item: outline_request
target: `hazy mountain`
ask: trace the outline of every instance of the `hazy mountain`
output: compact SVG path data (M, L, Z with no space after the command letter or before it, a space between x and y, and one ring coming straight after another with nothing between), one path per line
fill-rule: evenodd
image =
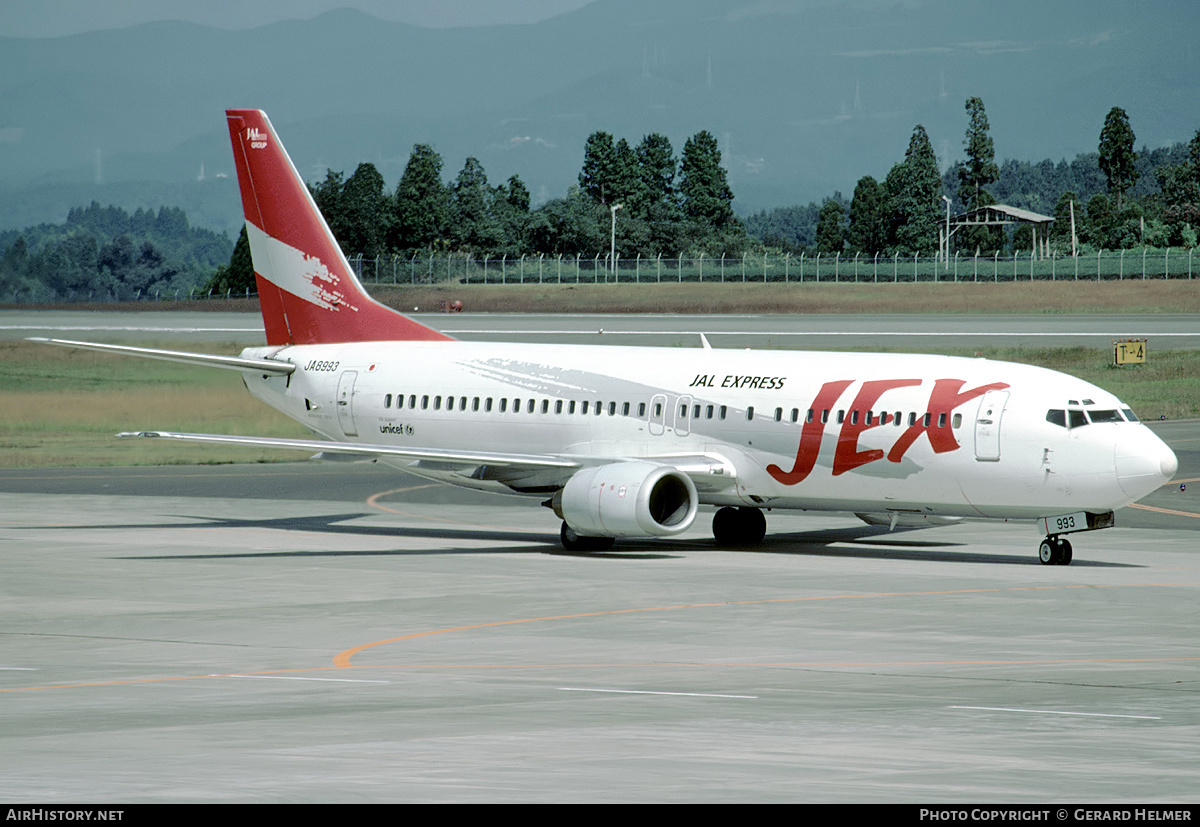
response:
M49 39L0 38L0 228L63 219L69 207L97 200L130 208L178 203L195 223L231 229L239 223L236 189L223 175L233 174L222 110L232 106L265 108L305 176L319 181L328 167L350 174L360 161L372 161L394 187L414 142L433 142L451 179L469 155L479 158L493 183L519 173L537 201L563 195L579 174L586 137L599 128L635 142L650 131L668 134L678 154L686 138L703 128L718 136L739 211L748 211L850 193L862 174L882 178L903 155L914 125L924 124L943 163L962 157L966 97L979 95L986 106L998 159L1056 160L1095 150L1106 113L1114 105L1127 110L1140 147L1187 141L1200 126L1199 3L1183 0L1138 4L1089 0L930 0L923 2L784 0L599 0L577 11L531 25L427 30L347 11L238 32L170 22Z

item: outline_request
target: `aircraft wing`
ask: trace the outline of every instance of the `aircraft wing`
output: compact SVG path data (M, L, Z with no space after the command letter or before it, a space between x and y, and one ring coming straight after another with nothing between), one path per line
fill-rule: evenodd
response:
M674 467L691 477L698 490L707 493L723 490L735 484L737 478L736 467L727 458L706 454L669 455L633 457L582 455L550 455L408 447L365 443L338 442L320 439L297 439L157 431L121 432L118 437L165 439L200 443L313 452L330 459L363 460L390 458L419 462L426 467L439 467L445 470L465 466L476 466L470 476L480 479L510 480L536 473L558 469L572 473L579 469L635 459Z
M265 359L249 359L232 356L225 356L119 345L35 337L30 337L27 341L117 354L244 371L253 371L286 375L296 371L296 366L290 363Z
M583 464L573 459L544 455L423 448L409 448L391 445L339 442L316 439L295 439L157 431L121 432L118 437L127 438L135 437L166 439L191 442L249 447L312 451L320 453L368 458L386 457L447 463L515 467L576 469Z

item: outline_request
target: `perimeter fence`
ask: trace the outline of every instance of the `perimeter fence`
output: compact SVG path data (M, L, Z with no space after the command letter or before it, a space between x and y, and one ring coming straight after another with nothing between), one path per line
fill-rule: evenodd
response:
M1200 276L1200 261L1192 248L1146 249L1106 251L1073 257L1058 255L1039 257L1028 254L956 255L945 261L939 256L822 254L673 257L648 257L568 256L475 257L471 255L352 257L348 260L361 281L371 285L440 284L616 284L691 282L828 284L841 283L983 282L1155 279L1189 279ZM199 301L255 296L254 291L136 290L118 286L103 292L80 290L48 296L44 292L16 291L0 295L0 301L16 304Z
M740 257L675 257L535 256L480 258L470 255L352 258L351 263L361 281L371 284L574 284L686 282L835 283L972 282L1151 279L1192 279L1200 265L1191 248L1105 251L1081 256L1035 256L1030 254L956 255L944 261L940 256L900 255L752 255Z

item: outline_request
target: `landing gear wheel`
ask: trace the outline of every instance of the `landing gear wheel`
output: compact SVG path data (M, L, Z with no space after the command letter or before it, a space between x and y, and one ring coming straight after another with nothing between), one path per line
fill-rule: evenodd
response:
M1073 558L1073 550L1070 542L1064 539L1058 541L1060 547L1058 565L1070 565Z
M766 524L765 515L761 509L753 508L740 508L739 513L743 521L743 545L757 545L763 541L766 531Z
M722 546L737 545L740 534L739 529L739 517L737 509L730 507L723 507L716 512L713 519L713 533L717 544Z
M1038 556L1040 561L1043 565L1053 565L1057 564L1057 542L1047 537L1039 546Z
M610 549L614 543L614 537L592 536L580 535L564 521L560 530L560 541L565 550L575 552L602 551Z
M761 509L724 507L717 511L713 520L713 533L718 546L749 546L756 545L764 539L766 530L765 516Z
M1058 537L1048 537L1040 543L1038 555L1040 562L1044 565L1070 565L1073 558L1073 550L1069 541Z

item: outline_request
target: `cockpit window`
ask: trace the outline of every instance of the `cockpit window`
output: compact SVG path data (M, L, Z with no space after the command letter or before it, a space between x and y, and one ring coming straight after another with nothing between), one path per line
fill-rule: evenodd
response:
M1138 422L1140 421L1131 409L1127 408L1123 408L1122 411L1126 419L1130 422Z
M1092 423L1123 422L1122 418L1120 414L1117 410L1092 410L1087 413Z
M1082 410L1067 410L1068 420L1068 427L1073 428L1082 427L1088 424L1085 414Z
M1066 414L1064 410L1060 409L1050 409L1046 415L1046 420L1051 423L1066 428Z

